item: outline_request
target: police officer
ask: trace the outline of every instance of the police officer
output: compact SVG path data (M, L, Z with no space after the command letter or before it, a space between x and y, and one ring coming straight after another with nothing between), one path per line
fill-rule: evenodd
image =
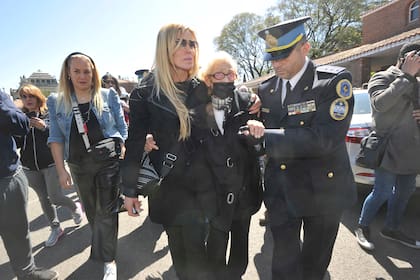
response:
M325 66L316 66L307 56L311 46L306 38L304 23L311 17L304 17L281 23L263 30L257 34L267 42L264 59L271 62L276 75L259 86L259 94L262 102L261 111L266 130L265 139L267 158L264 201L267 208L274 244L272 264L272 279L318 280L323 279L329 264L341 217L343 210L356 200L356 189L345 144L345 137L350 123L354 102L352 93L351 74L341 67ZM300 241L300 233L303 225L303 239Z

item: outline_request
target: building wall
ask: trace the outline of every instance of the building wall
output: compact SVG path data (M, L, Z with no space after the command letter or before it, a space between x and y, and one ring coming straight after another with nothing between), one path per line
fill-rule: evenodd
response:
M370 12L369 12L362 16L362 44L367 44L376 42L397 35L401 33L415 28L420 27L420 22L419 18L415 21L409 24L409 7L414 0L397 0Z

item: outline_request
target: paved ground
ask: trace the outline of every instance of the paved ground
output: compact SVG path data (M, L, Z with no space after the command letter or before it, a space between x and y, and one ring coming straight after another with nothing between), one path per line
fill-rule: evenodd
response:
M382 225L384 210L375 221L373 231L373 236L377 249L372 254L368 254L359 248L354 238L353 232L361 204L361 200L367 194L362 192L360 202L344 214L334 252L333 258L329 269L330 279L337 280L359 279L394 280L403 280L420 279L420 250L406 248L395 243L385 240L379 236L378 231ZM59 213L66 235L52 248L45 248L43 243L50 232L35 194L31 190L28 207L33 251L38 265L55 269L60 273L60 279L89 280L102 278L102 264L98 264L88 260L90 248L90 230L85 220L80 227L75 227L70 215L65 209L59 209ZM172 280L176 279L166 241L166 236L159 225L151 223L147 216L147 204L140 218L131 218L124 213L120 215L118 268L118 279L122 280L129 279L159 279ZM249 266L243 280L255 280L259 279L270 280L270 265L272 244L270 232L258 225L258 219L263 217L263 208L253 217L251 229L250 256ZM415 197L410 202L404 227L411 234L420 238L419 208L420 197ZM3 245L0 241L0 280L10 280L14 279ZM75 192L68 192L69 196L76 199Z

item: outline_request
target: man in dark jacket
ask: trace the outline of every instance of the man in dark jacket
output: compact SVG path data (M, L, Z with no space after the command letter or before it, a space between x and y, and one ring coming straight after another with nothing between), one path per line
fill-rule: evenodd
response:
M356 189L345 144L345 138L350 122L354 104L350 73L341 67L315 66L307 56L310 46L306 39L304 24L310 17L306 17L284 22L259 32L260 36L266 41L266 50L265 59L271 62L276 75L262 84L258 90L262 103L261 111L265 127L265 145L268 162L265 171L265 188L264 201L267 208L274 244L272 264L272 279L317 280L323 279L330 261L343 210L353 204L356 198ZM304 235L301 243L300 236L302 224Z
M28 119L24 113L15 107L11 99L8 95L0 91L0 226L0 235L2 238L10 260L12 268L19 279L58 279L58 273L54 271L37 268L34 263L29 233L28 221L26 212L28 193L28 183L21 167L15 142L12 136L23 136L27 134L29 130L29 124Z
M420 114L419 93L420 57L418 53L420 49L420 40L406 44L401 48L396 66L390 66L387 70L376 73L370 80L368 84L368 89L371 99L374 124L378 135L390 135L382 162L375 172L375 183L372 191L365 199L359 219L359 225L355 232L359 245L366 250L373 250L374 246L369 235L369 225L376 215L381 206L387 201L388 205L385 225L381 232L382 237L392 240L413 248L420 249L420 242L404 234L399 228L407 204L411 195L415 190L416 175L420 172L420 126L418 122Z

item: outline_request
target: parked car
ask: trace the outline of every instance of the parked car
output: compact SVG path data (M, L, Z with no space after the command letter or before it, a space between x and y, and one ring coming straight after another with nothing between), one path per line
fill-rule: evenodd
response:
M375 179L374 170L360 167L355 164L355 158L360 149L360 143L363 137L367 136L372 129L372 110L370 102L370 97L367 89L353 89L354 99L354 109L350 126L346 138L346 143L352 168L356 183L368 185L373 185ZM420 175L418 175L416 179L416 184L417 188L420 188Z

